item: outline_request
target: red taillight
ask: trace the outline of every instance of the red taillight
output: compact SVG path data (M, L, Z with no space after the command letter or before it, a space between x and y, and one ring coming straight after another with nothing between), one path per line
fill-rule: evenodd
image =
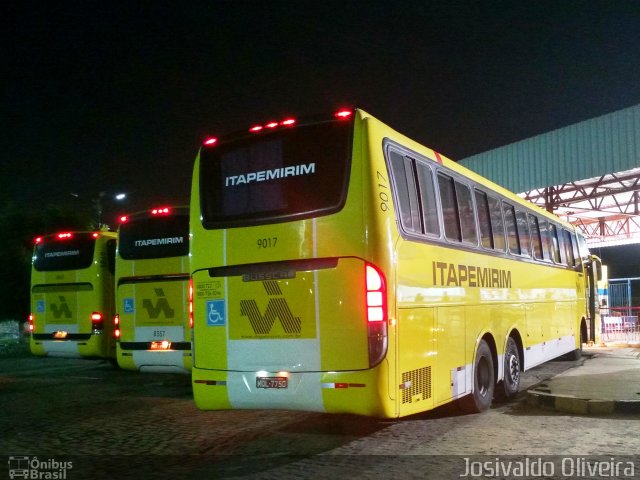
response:
M119 219L121 223L126 223L128 219L128 217L126 216L121 216Z
M211 137L207 139L202 143L206 146L212 146L217 143L218 139L214 137Z
M370 265L366 265L366 293L367 315L367 320L370 322L386 322L387 318L386 305L386 291L382 274L374 267Z
M385 278L381 271L371 264L366 264L365 267L365 297L368 338L369 360L371 368L381 362L386 354L388 345L387 322L388 318L387 307L387 296Z
M34 331L35 327L34 320L34 315L32 314L31 313L28 317L28 330L30 333Z
M34 239L34 243L37 244L41 243L42 241L42 237L37 237Z
M103 328L103 317L101 313L99 312L93 312L91 315L92 327L94 331L97 330L102 330Z
M189 324L190 328L193 328L194 324L193 298L193 280L194 279L190 278L189 283L188 301L189 305Z
M340 110L334 114L334 116L340 119L345 119L350 117L353 113L353 111L351 110Z
M266 129L274 129L278 127L288 127L292 126L296 124L296 119L290 117L284 119L280 121L271 121L264 124L255 124L249 128L249 132L254 133L260 132Z
M115 339L119 339L121 334L121 332L119 326L120 321L119 318L119 314L116 314L113 319L114 329L113 335Z
M99 238L100 234L98 232L94 232L93 234L92 232L92 237L95 239Z

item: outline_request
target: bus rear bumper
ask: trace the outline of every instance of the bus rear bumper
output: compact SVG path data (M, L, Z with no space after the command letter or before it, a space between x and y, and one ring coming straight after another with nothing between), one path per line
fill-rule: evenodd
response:
M395 403L388 395L388 380L385 361L376 368L360 371L336 372L248 372L209 370L194 368L192 372L192 383L195 403L200 410L248 409L274 409L337 413L346 413L387 418L396 418Z

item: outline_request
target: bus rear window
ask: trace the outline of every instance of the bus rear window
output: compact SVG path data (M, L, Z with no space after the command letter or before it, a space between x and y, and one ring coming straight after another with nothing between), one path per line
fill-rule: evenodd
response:
M188 255L189 251L189 215L168 215L167 216L147 217L132 219L120 225L118 252L122 259L129 260L174 257Z
M61 239L55 238L46 239L41 243L37 244L34 251L33 264L34 268L38 271L51 271L74 270L84 269L90 267L93 261L95 244L96 240L91 233L73 233L70 237Z
M202 150L200 162L200 190L202 210L202 223L205 228L222 228L273 223L315 217L336 212L342 208L346 199L351 153L351 132L354 125L350 122L329 122L283 130L264 136L251 137L215 147Z

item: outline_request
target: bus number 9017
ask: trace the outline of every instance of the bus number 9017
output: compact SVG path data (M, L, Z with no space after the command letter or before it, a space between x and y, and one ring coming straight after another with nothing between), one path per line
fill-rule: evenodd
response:
M378 186L380 190L378 195L380 202L380 207L381 211L386 212L388 209L388 205L389 197L387 192L381 189L388 189L387 180L384 175L377 171L377 176L379 181Z
M277 242L277 237L270 237L268 238L261 238L257 239L257 244L258 248L272 248L276 246Z

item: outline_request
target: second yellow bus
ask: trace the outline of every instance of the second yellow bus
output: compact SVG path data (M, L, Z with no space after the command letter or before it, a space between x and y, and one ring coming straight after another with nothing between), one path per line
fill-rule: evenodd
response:
M118 233L118 245L116 261L116 305L117 313L114 319L117 342L117 361L121 368L130 370L189 373L192 363L188 307L189 281L189 213L187 208L160 207L144 212L122 217Z

